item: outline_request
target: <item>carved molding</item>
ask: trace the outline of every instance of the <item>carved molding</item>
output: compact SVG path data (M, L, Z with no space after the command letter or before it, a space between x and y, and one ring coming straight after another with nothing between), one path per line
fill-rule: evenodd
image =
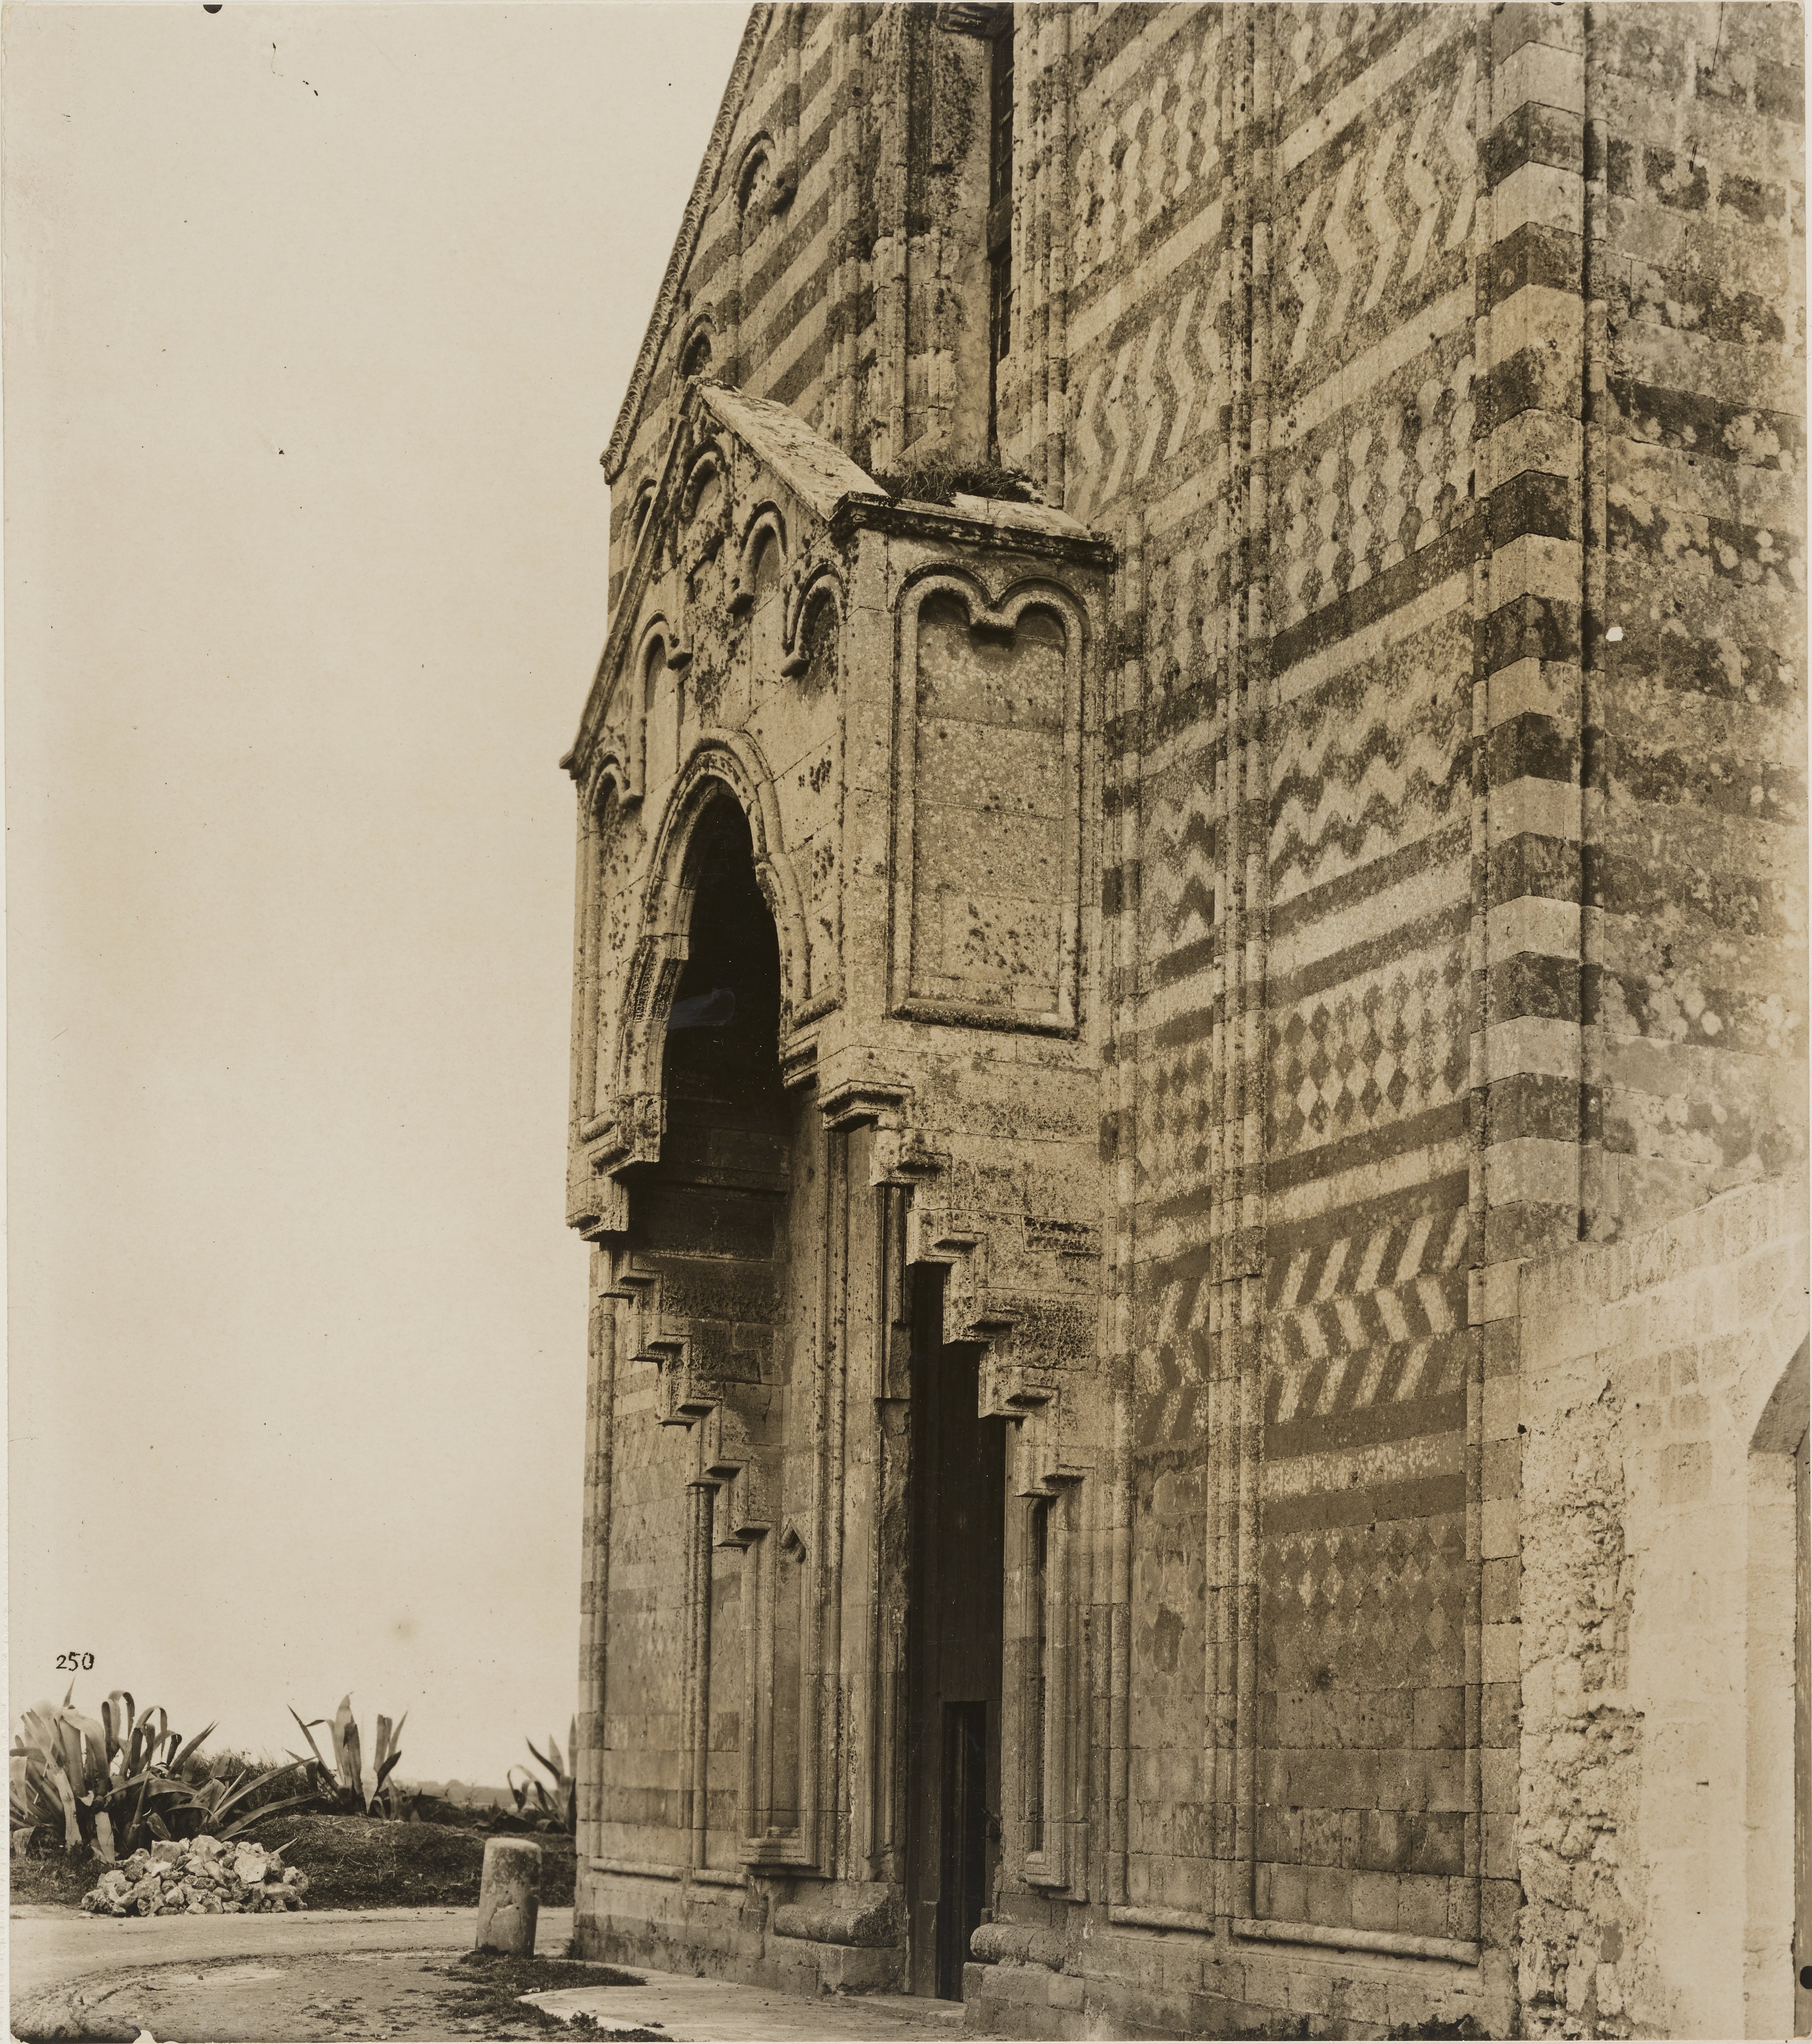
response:
M755 8L751 13L637 358L622 406L601 460L607 480L613 483L622 470L650 388L661 350L681 309L685 279L716 190L760 48L774 10Z
M666 1018L689 957L689 856L692 829L720 789L737 801L748 820L756 879L774 918L781 957L783 1007L786 1014L822 1014L828 1002L809 999L809 945L797 878L781 840L781 824L771 775L754 743L745 734L712 731L701 735L679 774L652 840L631 957L615 1007L614 1041L597 1054L597 1107L577 1131L586 1168L598 1182L589 1187L576 1165L569 1182L568 1220L589 1240L598 1241L628 1227L627 1198L619 1175L632 1166L658 1162L665 1131L665 1103L662 1085ZM793 1075L797 1084L810 1077L809 1066Z

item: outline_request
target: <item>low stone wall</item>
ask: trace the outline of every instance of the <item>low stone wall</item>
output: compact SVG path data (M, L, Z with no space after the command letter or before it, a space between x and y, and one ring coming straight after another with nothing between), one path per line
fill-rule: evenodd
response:
M1793 1450L1806 1426L1807 1190L1801 1179L1745 1186L1628 1242L1581 1247L1522 1272L1518 1369L1490 1384L1511 1479L1496 1485L1498 1514L1519 1524L1522 1709L1518 1850L1525 1899L1518 1923L1518 1986L1525 2035L1709 2037L1787 2034L1792 2027Z

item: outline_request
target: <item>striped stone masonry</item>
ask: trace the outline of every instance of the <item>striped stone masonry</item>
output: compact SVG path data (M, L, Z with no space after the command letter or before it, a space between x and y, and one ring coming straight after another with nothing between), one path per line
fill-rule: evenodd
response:
M1483 509L1475 716L1475 968L1479 979L1472 1116L1475 1258L1471 1313L1480 1343L1476 1523L1480 1577L1477 1661L1468 1671L1476 1698L1481 1912L1490 1938L1507 1939L1520 1900L1515 1832L1520 1712L1521 1441L1516 1418L1515 1274L1523 1258L1561 1251L1580 1234L1581 1141L1590 1116L1582 1094L1581 777L1584 605L1584 10L1518 6L1494 11L1480 32L1488 113L1481 142L1479 495Z
M612 599L634 624L653 750L605 742L627 713L602 674L583 728L571 1216L612 1242L650 1204L662 1096L623 1078L603 1157L604 1010L656 985L639 957L661 778L696 743L746 814L783 955L809 963L780 1052L789 1099L827 1088L835 1225L785 1220L785 1254L831 1275L773 1304L739 1446L723 1434L696 1312L661 1331L618 1244L598 1263L587 1474L583 1802L594 1846L585 1948L631 1962L720 1965L770 1984L926 1986L935 1737L908 1706L919 1278L944 1262L945 1342L978 1345L977 1418L1008 1431L997 1835L983 1851L989 1915L962 1972L973 2027L1022 2035L1371 2034L1474 2021L1488 2034L1631 2034L1672 2023L1661 1942L1747 1937L1743 1992L1779 2010L1775 1919L1700 1893L1628 1785L1671 1766L1611 1677L1648 1608L1688 1637L1691 1600L1626 1569L1663 1513L1745 1494L1725 1316L1744 1323L1745 1384L1780 1402L1785 1249L1733 1281L1739 1211L1806 1162L1803 171L1798 10L1702 0L1456 6L853 4L754 13L611 446ZM1687 1243L1687 1216L1723 1201L1678 1356L1557 1354L1573 1293ZM816 1717L792 1846L731 1835ZM820 1338L820 1393L761 1407L809 1295L842 1300ZM792 1682L791 1589L809 1554L823 1630L807 1692ZM1755 1831L1759 1791L1725 1758L1684 1785ZM1022 651L1045 708L1019 732L996 685ZM997 1262L1037 1239L1052 1297L1016 1297ZM1719 1669L1738 1662L1736 1546L1721 1577ZM935 881L958 824L989 847L961 889ZM1006 295L998 149L1011 132Z
M1481 390L1478 489L1484 518L1475 784L1483 824L1473 899L1482 926L1481 1053L1473 1102L1484 1266L1548 1251L1578 1237L1580 1214L1581 921L1582 402L1585 377L1583 256L1584 71L1583 10L1528 6L1495 10L1489 17L1489 128L1480 150L1487 233L1480 283Z

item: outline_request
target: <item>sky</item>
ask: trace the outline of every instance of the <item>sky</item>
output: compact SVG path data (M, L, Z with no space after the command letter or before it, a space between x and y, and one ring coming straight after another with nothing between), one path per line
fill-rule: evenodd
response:
M497 1784L551 1730L564 1742L576 1689L587 1251L562 1226L573 885L573 793L559 770L605 631L608 494L599 466L742 31L741 6L189 4L5 10L4 425L9 1106L10 1682L12 1712L68 1685L57 1656L79 1654L79 1706L118 1688L235 1747L280 1755L349 1690L360 1720L408 1712L401 1776Z

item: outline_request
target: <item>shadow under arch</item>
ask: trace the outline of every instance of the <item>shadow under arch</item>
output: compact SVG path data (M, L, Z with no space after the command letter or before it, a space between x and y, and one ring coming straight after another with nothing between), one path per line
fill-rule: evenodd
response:
M757 878L749 820L728 789L720 785L705 792L689 836L683 868L684 958L667 1012L659 1064L665 1126L660 1163L664 1174L703 1183L725 1181L775 1193L785 1188L786 1108L778 1057L782 989L779 943L774 921Z
M812 1411L813 1359L824 1353L824 1284L812 1247L826 1239L827 1137L812 1093L783 1085L779 1043L785 1013L783 945L763 868L762 820L727 780L704 775L670 813L673 866L662 886L662 983L670 991L651 1009L642 1068L660 1087L660 1139L620 1172L627 1196L627 1247L636 1285L649 1286L656 1414L673 1444L652 1451L671 1473L684 1472L688 1520L667 1523L689 1545L685 1595L658 1615L688 1697L676 1782L692 1867L720 1872L752 1862L798 1868L815 1863L819 1725L807 1706L820 1679L811 1554L814 1491L787 1471L781 1450Z

